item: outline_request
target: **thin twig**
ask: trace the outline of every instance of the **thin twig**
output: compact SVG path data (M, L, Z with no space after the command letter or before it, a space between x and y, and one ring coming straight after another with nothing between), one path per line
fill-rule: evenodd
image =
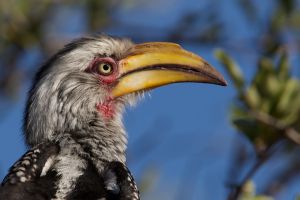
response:
M234 187L228 197L228 200L237 200L240 195L241 194L244 187L248 180L252 179L251 178L264 163L272 156L276 149L273 148L275 144L274 144L270 146L258 155L257 159L255 163L240 183Z

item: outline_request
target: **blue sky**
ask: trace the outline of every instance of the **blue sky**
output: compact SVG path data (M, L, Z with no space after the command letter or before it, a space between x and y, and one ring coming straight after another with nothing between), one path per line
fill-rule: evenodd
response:
M124 117L125 126L129 134L129 167L138 180L149 172L156 172L152 174L154 183L148 193L155 193L163 199L175 199L182 180L186 181L196 191L190 199L224 199L228 191L224 186L227 178L229 156L231 152L234 138L238 137L236 132L230 124L229 115L230 106L235 94L230 81L228 87L202 84L175 84L156 89L134 108L128 108ZM142 0L135 4L128 3L115 12L114 17L117 21L139 27L145 27L145 30L125 30L120 27L112 26L102 31L112 34L122 36L130 36L131 33L140 32L155 36L160 34L164 35L163 30L172 27L183 14L192 11L202 10L204 4L219 4L218 10L230 29L236 29L234 39L228 38L225 44L235 45L230 43L238 38L243 41L253 38L259 31L255 29L255 25L246 24L238 11L234 0L223 1L171 0L160 1L156 0L150 1ZM26 96L30 83L24 83L22 92L18 101L9 105L11 108L0 121L1 136L0 145L1 179L8 168L25 152L21 131L23 113ZM62 9L49 23L48 34L53 37L63 34L70 35L82 35L87 31L83 23L85 16L80 10L74 11L67 9ZM242 65L248 79L254 71L255 60L257 56L254 48L244 47L248 53L247 55L234 51L230 51ZM198 46L184 42L180 45L200 55L224 74L224 71L213 56L214 46ZM36 64L41 62L34 60L39 58L38 52L31 50L22 62L30 62ZM261 11L259 17L264 18L272 4L257 0ZM139 138L145 134L154 145L148 148L139 143ZM292 187L290 191L283 195L282 199L292 199L298 189ZM76 17L73 16L71 26L68 20L60 20L73 15L76 11ZM192 176L185 174L190 170L197 172ZM151 199L150 195L146 194L144 199ZM64 28L64 23L68 23L68 28ZM160 33L154 32L161 29Z

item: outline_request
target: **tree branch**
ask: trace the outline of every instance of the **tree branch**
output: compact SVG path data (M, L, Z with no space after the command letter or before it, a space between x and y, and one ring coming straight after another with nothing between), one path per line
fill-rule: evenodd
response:
M300 133L292 127L287 126L279 120L273 117L272 116L262 112L252 110L250 113L254 118L260 122L275 128L276 129L280 132L283 133L286 138L294 143L298 145L300 145Z

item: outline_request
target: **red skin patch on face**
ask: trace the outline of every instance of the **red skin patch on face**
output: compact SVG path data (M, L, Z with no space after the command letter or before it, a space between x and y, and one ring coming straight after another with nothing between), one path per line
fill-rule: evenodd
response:
M118 61L117 61L110 57L98 57L93 60L85 71L93 74L98 78L100 86L101 87L106 90L107 93L110 93L111 90L114 86L119 76ZM114 116L116 111L114 102L111 98L107 98L103 103L99 103L96 105L96 109L100 112L104 119L109 120L107 119L112 119ZM110 65L112 68L112 73L106 75L100 72L98 68L98 67L100 63L105 63Z
M110 99L109 99L104 102L105 103L100 103L96 105L97 110L100 112L105 119L109 119L113 118L113 117L115 113L115 107L114 102Z

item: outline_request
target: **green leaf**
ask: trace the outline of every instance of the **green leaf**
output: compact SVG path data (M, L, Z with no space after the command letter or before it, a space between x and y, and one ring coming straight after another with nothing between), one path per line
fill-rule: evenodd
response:
M294 97L295 92L299 87L299 82L293 79L289 79L286 83L277 105L277 110L281 113L286 113L286 110L291 108L290 106L291 100L292 102L292 97ZM300 105L300 102L299 103Z
M279 79L282 81L286 80L288 78L289 74L289 64L288 57L286 52L285 52L283 53L282 53L281 57L280 57L277 71Z
M215 52L215 57L222 63L233 81L233 82L235 86L238 90L242 90L244 86L244 78L239 66L235 63L233 59L224 51L220 49L217 49Z

